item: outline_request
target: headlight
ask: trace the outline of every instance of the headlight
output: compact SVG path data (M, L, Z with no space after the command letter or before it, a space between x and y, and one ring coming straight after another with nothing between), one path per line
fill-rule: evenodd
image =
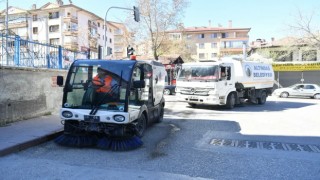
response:
M62 114L63 117L67 118L71 118L73 115L73 113L69 111L63 111Z
M115 121L120 122L121 122L125 121L125 117L122 115L116 115L113 117Z

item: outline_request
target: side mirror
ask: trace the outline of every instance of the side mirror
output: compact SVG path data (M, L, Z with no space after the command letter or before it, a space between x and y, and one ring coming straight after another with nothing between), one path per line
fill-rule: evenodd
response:
M59 86L63 86L64 80L63 76L57 76L57 85Z
M136 88L145 88L146 84L145 81L141 80L139 81L134 81L133 83L133 87Z

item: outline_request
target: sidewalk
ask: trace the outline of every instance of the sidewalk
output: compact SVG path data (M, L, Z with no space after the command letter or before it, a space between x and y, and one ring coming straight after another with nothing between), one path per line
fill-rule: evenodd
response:
M57 136L57 135L63 131L63 126L60 122L60 117L57 115L51 115L49 116L43 116L32 119L25 120L16 122L8 125L9 126L0 127L0 157L11 153L20 151L28 148L45 142L51 140Z

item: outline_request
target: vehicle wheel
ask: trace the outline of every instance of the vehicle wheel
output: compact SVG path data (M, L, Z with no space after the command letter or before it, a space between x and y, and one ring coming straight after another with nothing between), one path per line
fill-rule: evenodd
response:
M170 90L168 89L164 89L164 94L166 95L170 95Z
M320 99L320 94L316 94L312 97L315 99Z
M143 137L144 134L147 126L147 122L146 118L144 114L142 114L138 120L136 126L138 132L137 133L137 134L139 137Z
M164 107L162 106L161 105L159 117L157 118L156 123L159 123L163 121L164 113Z
M287 98L289 95L290 94L286 92L282 92L280 95L281 98Z
M190 107L195 108L196 106L196 104L192 103L188 103Z
M256 99L258 100L258 104L262 104L260 105L265 104L267 97L267 95L265 91L264 90L261 94L260 98Z
M227 102L225 106L227 109L233 109L235 104L235 97L234 93L230 93L227 98Z

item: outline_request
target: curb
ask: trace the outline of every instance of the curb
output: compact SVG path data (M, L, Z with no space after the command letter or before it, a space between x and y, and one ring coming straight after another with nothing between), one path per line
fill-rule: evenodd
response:
M53 132L50 134L44 136L38 137L32 140L21 143L7 148L3 149L0 150L0 157L2 157L12 153L18 152L29 148L43 143L48 141L52 140L63 133L63 130L58 130L60 131Z

